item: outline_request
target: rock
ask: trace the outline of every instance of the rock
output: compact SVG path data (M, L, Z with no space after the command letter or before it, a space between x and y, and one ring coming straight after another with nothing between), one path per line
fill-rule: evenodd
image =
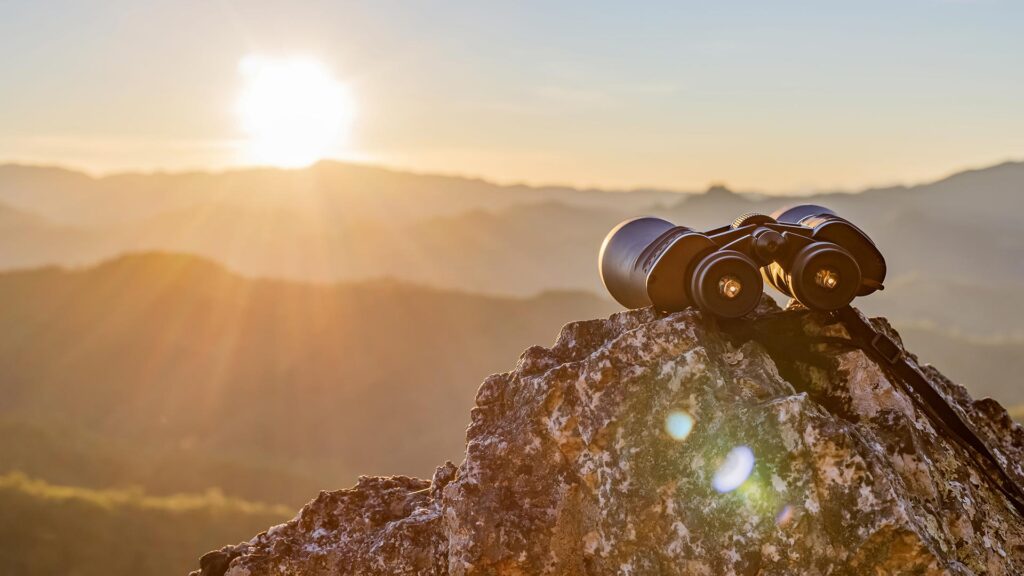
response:
M1024 574L1024 523L962 447L940 433L909 396L860 350L807 342L806 335L846 336L843 326L827 324L825 316L787 310L771 334L754 339L693 311L663 315L647 309L566 325L552 348L528 348L512 372L490 376L480 387L471 416L464 463L439 467L430 481L402 477L361 479L352 489L321 493L291 520L239 545L223 549L202 564L202 576L337 575L403 575L682 574L707 575ZM976 428L1018 484L1024 484L1024 432L994 400L975 400L929 365L921 369ZM875 325L899 340L883 319ZM776 311L766 300L757 314Z

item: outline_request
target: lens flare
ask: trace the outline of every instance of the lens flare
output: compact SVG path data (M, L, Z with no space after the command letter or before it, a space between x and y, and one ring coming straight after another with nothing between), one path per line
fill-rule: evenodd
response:
M713 488L721 493L728 493L739 487L748 479L754 468L755 458L751 449L746 446L738 446L730 451L725 460L713 476L712 483Z
M776 517L776 524L780 527L786 527L793 519L795 515L795 511L792 505L787 504L781 509Z
M678 441L685 440L692 431L696 420L688 413L681 410L670 412L666 419L665 428L667 433L674 439Z

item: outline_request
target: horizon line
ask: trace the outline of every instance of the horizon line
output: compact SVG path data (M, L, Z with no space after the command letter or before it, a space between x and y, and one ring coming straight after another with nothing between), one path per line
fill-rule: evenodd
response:
M324 165L338 165L380 171L394 174L428 178L438 178L476 182L501 188L554 189L574 190L584 192L619 193L657 192L693 195L703 193L713 188L722 187L736 193L769 196L806 196L840 194L856 194L873 190L893 188L909 188L936 183L957 175L995 168L1000 166L1024 163L1024 158L1019 159L1008 156L1003 159L980 165L970 165L946 171L940 175L913 183L903 182L879 183L867 185L855 189L847 188L816 188L803 191L796 190L769 192L757 190L741 190L730 187L724 179L713 179L701 190L690 190L644 185L637 185L623 188L521 180L506 180L479 175L456 172L426 171L389 164L333 157L320 159L306 166L296 167L285 167L268 164L230 165L219 167L169 169L165 168L115 170L99 172L67 164L42 161L38 162L12 159L0 159L0 168L21 168L45 170L57 170L79 175L97 181L122 177L191 176L221 176L251 172L267 171L278 172L305 172Z

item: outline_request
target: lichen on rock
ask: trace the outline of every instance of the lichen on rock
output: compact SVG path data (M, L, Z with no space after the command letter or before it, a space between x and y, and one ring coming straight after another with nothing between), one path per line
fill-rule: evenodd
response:
M889 574L1007 575L1024 573L1024 522L959 445L943 435L892 378L860 350L820 344L792 336L843 335L843 328L816 314L784 311L777 335L752 339L692 310L666 315L647 309L566 325L552 348L528 348L512 372L490 376L480 387L470 418L464 462L440 466L430 481L407 478L363 478L351 489L321 493L291 520L244 543L207 554L201 562L201 576L337 575L626 574L762 575ZM921 367L929 379L976 428L1016 482L1024 486L1024 432L994 400L977 400L929 366ZM756 314L778 313L766 300ZM875 326L899 339L883 320Z

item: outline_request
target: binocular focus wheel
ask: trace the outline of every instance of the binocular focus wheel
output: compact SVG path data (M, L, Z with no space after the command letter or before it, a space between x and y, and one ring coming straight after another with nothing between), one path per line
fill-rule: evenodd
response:
M711 253L699 261L694 268L690 282L690 293L693 301L702 311L719 316L733 318L742 316L752 311L760 301L763 289L763 281L756 263L743 253L732 250L720 250Z
M733 229L739 228L751 224L762 224L775 223L776 221L773 217L758 213L747 213L740 216L733 221L732 226Z
M796 255L789 271L788 286L793 297L809 309L823 311L836 310L850 303L858 293L862 280L861 270L856 261L848 251L835 244L818 242L807 246Z

